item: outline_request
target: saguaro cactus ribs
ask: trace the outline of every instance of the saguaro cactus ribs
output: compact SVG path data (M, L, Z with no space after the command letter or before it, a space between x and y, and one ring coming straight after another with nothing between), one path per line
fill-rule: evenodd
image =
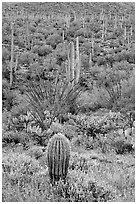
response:
M54 181L59 181L60 179L65 180L65 179L67 175L69 163L70 153L70 148L68 139L63 135L61 133L57 133L59 134L55 134L49 141L48 146L47 156L48 164L49 175L52 183L56 182Z

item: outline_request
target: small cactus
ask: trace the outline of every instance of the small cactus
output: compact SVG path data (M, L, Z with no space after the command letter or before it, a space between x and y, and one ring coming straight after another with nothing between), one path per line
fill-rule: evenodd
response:
M60 179L65 180L65 179L67 175L69 163L70 153L70 148L68 139L63 135L61 133L57 133L59 134L56 134L49 140L47 152L48 168L50 178L52 183L55 183L55 181L59 181Z

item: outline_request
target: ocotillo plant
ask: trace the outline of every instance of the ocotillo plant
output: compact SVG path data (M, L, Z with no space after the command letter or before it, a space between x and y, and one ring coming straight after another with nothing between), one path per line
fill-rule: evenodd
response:
M70 148L69 141L65 136L60 133L56 134L49 140L47 151L47 155L48 167L50 179L53 184L57 181L61 180L65 180L68 172L69 161L70 157Z

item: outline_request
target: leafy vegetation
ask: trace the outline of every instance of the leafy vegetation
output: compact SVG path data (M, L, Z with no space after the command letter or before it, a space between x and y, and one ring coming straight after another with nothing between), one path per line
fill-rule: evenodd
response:
M116 201L131 202L135 201L135 163L134 159L135 155L135 133L133 124L135 119L135 7L134 3L94 2L30 2L14 3L2 2L2 118L3 122L2 131L3 159L2 165L3 173L3 202L81 202L112 202ZM57 133L62 133L70 140L71 148L71 154L69 168L66 183L60 181L53 186L50 183L47 164L47 145L50 138ZM128 127L133 130L131 135L124 135Z

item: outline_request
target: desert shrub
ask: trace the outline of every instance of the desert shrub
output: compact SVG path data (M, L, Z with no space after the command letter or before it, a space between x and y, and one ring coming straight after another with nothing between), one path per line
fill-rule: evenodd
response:
M64 124L63 129L63 134L70 140L77 135L77 127L73 126L75 125Z
M132 73L131 71L131 75L128 80L124 83L123 84L122 95L121 100L119 100L116 107L115 106L115 110L117 107L117 110L123 109L124 112L129 112L127 111L135 110L135 76L134 69Z
M35 33L36 29L36 24L32 22L31 24L30 22L29 29L31 33Z
M110 191L105 189L105 188L99 185L91 179L89 178L88 180L88 175L87 175L83 172L84 173L80 173L80 171L73 170L72 172L71 170L71 179L68 175L68 179L65 185L62 185L67 188L65 189L64 189L66 193L66 201L71 202L97 202L101 201L103 202L108 201L112 199L112 196ZM77 176L76 174L77 171ZM75 180L72 180L73 179Z
M3 64L6 60L10 60L10 51L6 48L2 48L2 60Z
M130 153L134 152L133 145L133 144L127 142L125 139L124 139L119 138L115 139L114 143L111 145L114 146L115 152L118 154L123 154Z
M76 119L75 120L77 128L75 136L72 141L72 142L75 147L83 147L88 150L91 149L97 149L101 151L103 153L109 152L113 149L115 149L113 144L116 134L114 134L114 130L118 129L123 127L125 123L125 119L123 115L119 112L115 112L109 111L111 112L107 112L105 115L99 116L89 116L82 114L77 115Z
M63 134L70 140L77 135L77 129L74 125L66 124L68 123L62 124L58 122L53 122L50 127L50 128L46 131L52 135L57 133L61 133Z
M37 80L39 77L40 76L44 75L43 74L43 70L44 72L43 66L40 66L38 62L35 62L31 64L30 65L28 72L28 75L29 77Z
M12 103L10 108L9 108L5 105L9 102L9 98L7 98L4 104L2 116L3 121L3 129L8 130L23 130L25 127L24 121L21 121L20 115L25 115L27 111L28 105L25 95L23 95L18 92L14 92L12 100Z
M34 53L24 52L26 53L22 53L19 58L19 62L22 66L23 65L25 64L29 66L31 64L37 60L38 60L38 55Z
M45 151L43 147L37 146L33 146L28 149L30 150L27 150L26 154L32 157L33 158L37 159L36 160L42 157L43 155L44 157L44 151Z
M65 184L61 181L59 181L54 187L53 185L51 192L53 196L54 194L54 203L55 201L58 202L93 202L106 201L111 200L112 196L111 197L111 192L108 190L106 190L102 187L97 185L96 182L91 181L93 180L90 180L86 183L80 176L79 180L77 176L75 178L75 182L68 176L67 180ZM53 197L52 200L50 201L53 201ZM74 174L75 176L75 173Z
M83 59L81 59L82 63L82 66L86 69L88 66L89 68L89 56L87 54L83 54L81 58Z
M79 28L81 29L77 29L76 32L76 36L83 36L87 35L87 29L85 28Z
M57 62L58 65L61 65L63 61L66 61L67 57L68 50L67 52L67 46L64 44L63 43L59 43L56 48L54 52Z
M37 161L29 156L26 155L22 153L13 153L9 155L4 155L2 164L3 170L3 197L4 201L10 201L12 198L12 201L16 201L16 199L21 201L25 200L25 197L27 197L26 187L29 191L29 187L31 187L31 183L33 182L33 177L36 173L41 171L42 168L39 165L38 161ZM7 188L7 185L9 189L10 187L10 192Z
M16 92L12 90L11 90L7 87L3 87L3 97L2 95L3 101L3 109L5 109L9 111L10 111L13 106L14 106L16 102L15 103L16 99L15 101L16 93ZM9 84L5 85L8 86L8 85Z
M3 144L6 145L4 144L9 144L13 142L13 136L14 132L12 131L8 132L10 131L5 131L7 132L3 132L2 139Z
M38 55L39 47L38 45L34 45L31 50L32 53L37 53Z
M11 123L10 125L11 119L11 113L9 111L5 110L4 112L3 110L2 117L2 130L9 130L10 128Z
M58 44L62 42L62 40L61 36L57 34L52 34L54 35L49 36L46 40L47 45L51 45L54 50Z
M52 51L52 47L49 45L44 45L40 47L39 47L38 51L38 55L41 56L45 56L51 53Z
M97 150L103 153L105 153L112 152L112 148L111 139L110 140L109 136L104 137L103 135L98 135L97 138L93 139L92 135L91 137L87 137L87 135L81 135L83 134L76 136L72 139L72 148L77 148L81 147L85 149L86 150Z
M4 133L3 131L2 140L3 144L7 145L12 143L16 144L20 143L24 145L28 143L26 142L29 142L29 138L30 139L28 134L24 132L19 132L9 131L5 131Z
M3 171L4 173L8 173L10 177L10 173L12 176L12 172L15 176L16 173L19 173L21 177L22 174L26 174L26 176L28 172L29 175L32 175L37 172L38 172L39 168L40 168L38 162L34 159L29 156L28 156L23 153L14 153L10 154L7 154L3 156L2 167L3 167ZM17 174L16 176L18 176Z

